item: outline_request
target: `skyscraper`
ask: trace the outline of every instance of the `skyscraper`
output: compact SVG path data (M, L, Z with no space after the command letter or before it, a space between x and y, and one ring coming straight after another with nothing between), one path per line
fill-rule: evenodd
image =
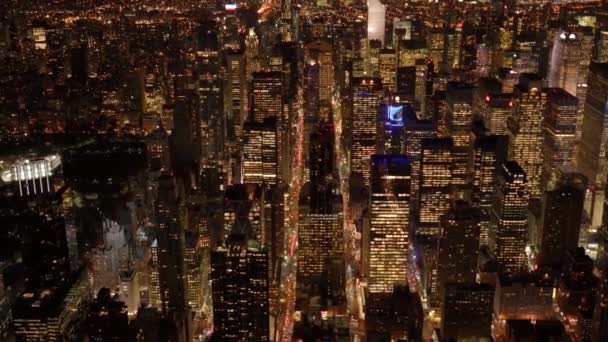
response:
M431 235L435 235L439 233L439 225L441 216L445 214L449 208L451 194L453 157L452 153L453 145L453 140L450 138L427 138L422 140L421 153L417 213L418 211L416 234Z
M319 282L322 275L328 272L328 267L331 261L341 258L344 250L343 227L344 220L342 210L341 196L334 195L332 187L328 185L311 183L308 191L302 192L300 203L300 216L298 224L298 281L311 281Z
M179 205L175 179L172 175L166 174L159 178L158 198L155 206L156 222L158 226L157 236L158 270L160 301L159 311L165 313L182 311L185 307L184 270L184 232L179 213Z
M526 258L525 249L527 240L529 195L528 190L528 184L524 170L515 162L509 161L502 164L496 184L496 198L493 210L496 230L495 235L495 254L504 271L510 273L521 271L526 269Z
M472 197L474 206L480 209L481 220L480 235L479 241L481 245L489 245L492 219L492 207L494 195L494 190L497 173L502 164L506 160L508 144L508 137L504 135L485 135L487 132L477 132L474 143L473 170L473 190Z
M448 283L470 283L475 282L479 245L480 221L480 211L464 201L457 201L448 212L441 220L442 233L439 244L438 275L438 284L437 291L432 298L432 302L442 301L445 294L444 292Z
M578 245L583 209L587 187L587 183L585 177L578 173L574 174L567 174L559 181L555 188L545 192L542 203L541 220L540 224L542 231L540 254L543 263L550 263L559 261L565 250L576 248Z
M542 190L551 189L550 185L555 169L560 166L566 164L573 163L576 138L578 100L571 94L560 88L550 88L545 90L547 94L547 105L544 119L543 162L543 171L541 180Z
M606 105L608 96L608 64L600 64L592 63L590 69L588 91L584 108L584 113L581 134L581 143L576 156L575 161L576 166L587 178L595 196L593 207L597 209L591 213L591 224L596 227L601 225L603 221L603 205L605 193L606 180L608 176L608 159L606 159L606 149L608 145L608 106Z
M541 176L543 164L542 145L542 119L545 111L546 101L546 94L542 89L542 80L537 75L531 74L521 74L519 84L514 88L513 115L507 120L507 126L509 137L509 157L518 163L525 172L530 196L533 198L540 198L541 194Z
M224 95L223 99L224 111L227 115L227 120L232 126L228 128L228 132L232 132L229 136L233 138L240 137L242 126L246 118L247 98L247 89L245 63L244 53L239 50L230 50L225 54L226 74L224 78Z
M378 40L384 43L385 33L386 7L378 0L369 0L367 3L368 8L367 29L367 36L369 40Z
M280 120L283 108L283 84L282 80L283 76L281 72L277 71L261 71L259 72L254 72L252 76L251 87L251 99L250 103L251 113L251 119L260 122L267 118L276 118L277 121Z
M223 248L219 247L211 253L211 270L213 310L214 335L223 341L269 341L268 265L267 251L259 247L259 242L252 240L248 240L245 236L231 235Z
M570 94L576 94L577 83L579 68L579 61L581 49L581 41L576 32L562 29L555 34L551 59L548 81L550 87L562 88Z
M371 163L371 185L370 212L371 218L369 232L363 232L369 236L369 251L364 258L369 265L368 285L370 293L392 293L394 286L407 284L407 264L410 241L410 199L411 177L411 162L405 155L373 155Z
M362 174L365 180L369 179L369 165L370 156L375 153L376 141L376 130L379 105L382 99L382 85L380 79L364 77L353 79L353 86L352 135L351 162L351 172Z
M395 92L396 81L397 61L397 57L395 49L388 49L386 48L379 51L379 68L380 76L384 89L391 92Z
M469 160L471 145L471 127L473 115L472 110L472 103L473 89L465 84L456 82L450 82L447 87L446 94L447 111L446 116L447 127L449 136L453 139L454 146L452 152L453 155L452 184L462 186L469 183Z
M453 339L462 340L488 341L491 339L492 315L493 311L494 289L490 284L462 283L450 283L446 285L444 302L442 308L443 317L441 330L443 339L448 340Z
M332 45L326 41L318 40L307 45L306 47L310 60L319 66L318 77L318 98L320 103L325 103L329 104L333 95L335 85L334 84L335 74L333 58L333 49Z
M251 121L245 122L243 133L243 148L242 177L243 183L266 184L276 184L277 180L277 141L276 132L277 120L272 117L267 117L263 122Z

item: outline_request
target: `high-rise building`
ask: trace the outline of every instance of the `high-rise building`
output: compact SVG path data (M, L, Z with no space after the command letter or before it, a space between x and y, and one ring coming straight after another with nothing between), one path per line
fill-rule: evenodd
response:
M408 286L398 286L392 293L382 294L373 294L366 306L366 311L365 315L366 321L366 334L369 340L379 341L392 340L398 341L403 340L418 340L422 339L422 327L424 319L424 314L419 294L410 290Z
M256 240L248 240L243 236L233 234L228 239L225 246L219 247L211 253L211 271L213 311L214 336L223 341L269 341L269 323L268 274L268 259L266 250L260 247Z
M202 24L198 35L197 68L199 75L198 91L200 99L201 116L201 163L204 167L221 164L224 160L225 156L225 138L226 122L224 113L223 94L223 81L221 71L220 51L216 25L215 22L210 21Z
M263 122L251 121L245 122L243 133L243 148L242 179L243 183L266 184L276 184L277 180L277 120L272 117L267 117Z
M439 244L438 269L438 291L431 297L431 302L442 301L446 287L448 283L471 283L475 282L479 246L480 222L480 211L464 201L456 201L448 213L441 218L442 233Z
M370 156L375 153L376 141L378 110L379 105L382 100L382 94L383 88L380 79L364 77L353 80L352 140L351 155L351 172L362 174L365 180L369 180L369 167Z
M318 184L325 184L331 181L332 177L334 174L334 164L335 160L334 153L335 136L333 124L326 122L322 122L314 132L310 135L309 148L309 159L310 179L311 183Z
M78 276L68 280L61 284L56 284L52 287L43 287L36 289L27 290L17 297L12 309L14 332L18 341L31 342L77 340L87 316L89 304L92 298L89 274L83 270Z
M239 50L229 50L225 53L226 73L224 80L224 94L223 98L224 112L226 113L230 127L227 126L228 136L234 139L240 136L243 123L246 119L247 97L247 88L245 64L245 60L244 53Z
M445 294L442 309L442 339L449 340L464 340L487 341L491 341L491 334L494 294L494 287L488 284L466 283L448 283L445 287Z
M508 144L508 137L504 135L486 135L485 132L476 132L473 156L473 190L472 197L474 206L480 209L481 218L480 237L479 239L480 245L489 245L491 241L490 237L492 221L492 209L494 194L494 189L497 173L502 163L506 161Z
M496 197L493 210L496 230L495 235L495 254L504 271L511 273L525 270L527 265L526 258L525 249L527 241L529 196L527 179L524 171L517 162L509 161L502 164L496 184Z
M562 88L570 94L576 94L577 83L579 67L579 61L581 49L581 42L580 38L576 32L567 30L561 30L555 34L548 78L549 87Z
M86 324L89 340L93 342L118 341L128 341L129 336L127 307L124 302L112 300L109 288L102 288L99 292L96 298L90 305Z
M553 299L555 287L555 279L551 275L541 271L530 273L521 273L511 274L499 273L496 285L496 290L494 302L494 312L498 320L521 319L536 320L551 319L555 316Z
M379 50L379 73L383 86L386 91L394 92L396 84L397 58L396 51L393 49L388 49L387 48Z
M170 155L170 149L168 135L162 126L160 126L153 130L146 138L146 144L149 166L151 170L169 170L171 166Z
M452 184L459 186L463 186L469 183L469 160L471 145L471 126L473 117L472 106L473 88L467 86L466 84L457 82L450 82L447 87L446 94L447 111L446 116L446 121L448 130L448 134L453 140L453 148L452 153L453 157Z
M379 1L381 0L369 0L367 3L368 10L367 27L367 38L370 40L378 40L384 43L385 34L386 6Z
M608 159L606 159L606 149L608 141L608 106L606 106L608 94L608 64L600 64L592 63L590 70L588 88L581 131L581 142L575 160L576 167L587 177L590 186L592 186L595 196L593 207L598 209L591 212L591 224L596 227L600 226L603 221L603 205L606 182L608 175Z
M278 121L281 117L283 106L283 74L278 71L262 71L258 72L254 72L252 76L251 87L251 102L250 100L251 116L252 120L261 122L267 118L276 118Z
M13 235L20 243L20 252L22 261L25 284L25 288L33 291L39 289L59 286L68 280L70 272L70 265L68 243L66 236L66 225L63 211L61 193L37 195L39 197L4 197L0 202L0 219L3 223L4 230L7 237ZM6 248L9 253L10 243L6 243Z
M480 114L486 127L494 134L507 134L507 119L511 116L513 104L513 99L512 94L502 94L491 94L485 95L479 114Z
M172 175L166 174L159 178L158 198L155 206L156 222L158 226L157 235L157 253L158 285L160 296L160 305L157 309L165 314L185 309L184 269L184 234L183 223L179 214L179 203L175 180Z
M555 171L559 166L572 163L574 158L575 144L576 140L577 112L578 102L577 98L564 90L560 88L550 88L544 90L547 94L547 105L544 120L544 130L543 153L544 158L541 185L543 190L551 189L551 185L555 180Z
M541 176L543 164L542 145L543 132L542 129L542 120L544 115L546 103L546 94L542 88L542 80L537 75L531 74L521 74L519 84L515 86L513 104L513 114L507 121L507 128L509 136L509 155L510 159L515 161L519 164L526 174L529 193L532 198L540 198L541 194Z
M419 188L420 176L419 178L420 168L420 161L422 150L422 141L426 138L437 138L437 123L435 120L423 119L418 118L412 110L404 110L404 126L401 131L403 135L400 140L402 145L402 152L409 157L412 162L412 199L417 199Z
M333 56L333 48L331 44L326 41L317 40L307 45L306 48L309 55L310 61L318 65L319 69L318 74L318 98L320 103L330 103L334 92L335 84L334 86L335 74Z
M365 253L364 260L368 265L368 283L370 293L392 293L394 286L407 284L407 264L410 242L410 199L411 177L411 162L405 155L373 155L371 162L371 175L370 219L369 232L363 232L370 237L364 239L369 241L369 246L364 246Z
M452 176L453 154L452 156L453 142L452 138L427 138L422 140L420 166L418 200L417 210L418 214L417 220L416 235L420 234L427 235L435 235L439 233L440 218L447 212L450 206Z
M560 258L566 250L576 248L578 244L581 227L583 209L587 187L587 182L584 176L578 173L567 174L556 184L555 188L545 192L542 203L541 220L540 225L542 232L540 251L542 263L559 262Z
M311 183L309 188L310 194L303 190L300 201L300 216L298 224L298 281L319 281L321 276L327 273L331 261L341 258L344 250L343 233L343 218L341 197L334 194L334 189L329 185Z

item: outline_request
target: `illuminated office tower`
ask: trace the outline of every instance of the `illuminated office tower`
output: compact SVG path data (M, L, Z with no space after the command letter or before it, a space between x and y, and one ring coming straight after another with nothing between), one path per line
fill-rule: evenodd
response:
M351 172L361 174L367 181L369 178L369 165L370 156L375 153L378 110L379 105L382 100L382 94L383 88L380 79L363 77L353 80L352 138L351 159Z
M267 117L263 122L251 121L245 122L243 133L243 148L242 177L243 183L266 184L276 184L277 180L277 139L276 132L277 120L273 117Z
M541 184L541 177L543 164L542 145L543 132L542 129L542 121L546 106L546 93L543 92L542 85L542 80L537 75L531 74L521 74L519 84L515 86L513 104L513 115L507 120L507 126L509 137L509 155L510 159L516 161L522 168L526 175L529 193L532 198L540 198L542 193Z
M129 267L126 269L119 272L119 279L120 299L126 304L127 308L127 312L129 316L134 316L137 312L140 305L140 291L139 272Z
M260 61L258 56L259 52L259 43L258 38L255 32L254 28L250 28L245 39L246 63L246 76L248 81L250 81L252 77L253 73L258 71L260 67Z
M278 71L261 71L253 74L251 86L250 120L261 122L268 118L273 118L275 121L275 129L276 141L273 143L268 131L263 144L274 144L275 153L265 150L267 162L276 164L269 167L276 169L282 166L282 163L288 153L287 149L289 136L287 119L288 111L283 100L284 89L285 85L283 81L284 77L282 72ZM273 172L274 176L265 171L265 182L268 184L275 184L279 178L278 170Z
M445 294L445 298L443 302L441 326L442 338L446 340L467 341L491 341L491 336L494 296L495 291L493 286L486 284L469 283L465 284L459 283L451 283L446 285Z
M399 67L406 67L415 66L418 60L425 60L429 55L429 50L425 41L419 40L410 40L408 41L401 42L398 53L398 63Z
M445 37L444 30L439 27L434 27L429 29L427 35L427 47L428 45L430 59L437 65L444 61L443 52L444 51Z
M541 185L543 190L551 189L551 184L555 181L554 172L558 166L572 163L574 158L575 140L577 121L577 114L578 102L577 98L564 90L560 88L550 88L544 90L547 94L547 102L544 120L544 130L543 153L544 158Z
M584 111L581 135L581 142L580 147L577 153L576 162L577 168L587 177L589 184L593 189L595 201L593 213L589 213L591 217L592 225L597 226L601 225L603 215L604 199L604 191L608 174L608 161L606 158L606 148L608 144L608 64L602 64L592 63L590 70L588 91Z
M493 211L496 229L495 236L495 254L504 271L508 273L515 273L526 269L526 258L525 249L527 241L529 196L528 185L525 172L515 161L509 161L502 164L497 178L496 187L496 198Z
M585 195L587 187L587 182L585 178L582 174L575 173L573 174L566 174L552 190L544 192L544 197L542 203L541 220L540 225L542 232L540 251L542 263L546 263L559 262L560 258L567 249L573 249L578 246Z
M382 49L382 42L379 40L368 40L367 43L367 53L365 61L366 63L366 67L367 75L376 78L380 78L380 67L379 62L380 52Z
M550 68L548 78L549 87L562 88L571 94L575 95L577 90L577 83L579 68L579 61L581 57L581 41L577 33L573 31L560 30L556 35L553 42L553 51L552 49Z
M427 94L427 82L428 66L425 60L420 59L416 61L415 70L415 101L417 113L418 117L422 119L430 119L431 113L427 112L426 100Z
M608 28L603 28L598 33L598 38L596 43L594 46L594 52L593 61L596 63L608 63Z
M260 247L259 241L248 239L243 235L231 234L225 245L211 252L211 272L214 336L223 341L269 341L269 301L268 260L267 251Z
M452 184L462 186L468 184L469 176L469 159L471 143L472 103L473 89L463 83L453 82L449 82L446 92L447 113L446 117L448 134L453 140L454 147L452 151L453 159Z
M513 99L513 94L487 94L483 100L482 110L480 114L486 127L494 134L507 134L507 119L512 115Z
M492 206L494 194L494 188L497 172L502 163L506 161L508 144L508 137L504 135L486 135L484 131L475 136L473 155L473 192L472 196L475 207L479 208L481 217L480 238L480 245L489 245L491 241L490 237L492 212Z
M367 34L368 40L378 40L384 43L385 33L385 19L386 15L385 13L386 9L385 5L380 2L380 0L368 0L367 7L368 5Z
M283 108L282 93L282 80L283 76L281 72L273 71L267 72L263 71L253 73L251 85L251 119L255 121L261 122L266 118L276 118L278 121L281 117Z
M407 284L407 264L410 242L410 198L411 176L411 161L404 155L373 155L371 162L371 177L370 218L369 232L364 232L368 237L363 240L369 239L369 251L364 251L365 255L364 260L369 265L368 286L370 293L392 293L395 286Z
M422 151L422 141L426 138L437 138L437 123L435 120L419 119L413 111L407 110L406 109L404 117L404 126L402 130L403 137L401 137L402 149L402 153L406 155L410 158L412 167L411 178L411 199L417 199L419 189L420 175L420 159Z
M12 316L13 330L17 341L29 342L50 341L70 341L79 339L79 332L85 320L92 294L89 275L86 271L81 271L77 278L62 285L58 285L52 287L26 290L16 298L12 308Z
M179 201L174 177L166 174L159 178L158 198L155 207L156 222L158 226L157 236L158 270L160 301L160 306L158 309L164 314L174 311L179 311L185 309L184 268L184 232L179 213Z
M327 122L321 122L316 129L310 136L309 148L310 164L310 181L314 184L324 184L332 182L334 171L335 156L333 147L335 143L335 136L333 123Z
M406 101L413 102L415 94L416 88L416 68L412 66L408 67L399 67L396 71L396 93Z
M481 213L477 208L472 207L469 203L462 201L457 201L441 220L441 236L439 240L438 273L438 283L437 292L431 296L431 302L437 303L443 301L444 291L448 283L470 283L475 282L478 257Z
M224 111L227 115L228 121L233 129L229 128L227 132L234 132L228 136L234 135L234 137L240 137L243 123L246 117L247 99L247 87L245 61L244 53L239 50L230 50L225 53L225 61L226 65L224 81L224 98L223 96Z
M310 61L318 65L318 98L320 103L331 103L331 99L333 95L335 84L334 86L335 74L333 59L333 49L331 44L326 41L317 40L311 43L306 46L307 52L309 55Z
M444 52L445 54L444 60L454 69L459 69L462 67L463 49L462 47L463 43L463 28L464 24L462 22L458 22L453 29L447 30L446 35L446 47Z
M440 218L447 212L450 207L451 187L453 178L452 174L453 158L452 152L453 146L453 140L450 138L428 138L422 140L420 166L420 178L417 209L418 213L416 234L427 235L437 235L440 230Z
M380 76L384 89L391 92L395 92L396 80L397 58L396 53L394 49L385 49L380 49L379 56L379 66Z
M322 276L328 272L331 261L341 258L344 254L343 229L343 220L341 197L335 195L331 186L313 184L309 184L310 193L303 192L300 201L300 206L298 228L298 282L303 281L319 282Z
M223 81L221 71L221 65L219 53L219 43L214 22L207 22L201 25L198 40L197 60L198 80L198 92L201 103L201 125L200 129L201 133L201 165L204 167L223 164L225 151L225 134L226 124L223 103Z
M151 170L167 170L171 167L170 158L170 150L168 134L161 126L152 131L145 139L148 157L148 162Z

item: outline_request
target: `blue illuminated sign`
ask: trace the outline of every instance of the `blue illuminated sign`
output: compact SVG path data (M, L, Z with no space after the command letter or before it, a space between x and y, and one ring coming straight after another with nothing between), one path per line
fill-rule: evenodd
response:
M387 108L387 125L389 126L396 127L400 127L404 126L404 106L402 105L389 105Z

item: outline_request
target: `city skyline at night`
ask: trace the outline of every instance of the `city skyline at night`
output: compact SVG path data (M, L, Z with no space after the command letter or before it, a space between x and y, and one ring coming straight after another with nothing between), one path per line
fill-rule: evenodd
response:
M518 342L529 341L608 342L608 1L602 0L0 0L0 342L82 341L207 342Z

